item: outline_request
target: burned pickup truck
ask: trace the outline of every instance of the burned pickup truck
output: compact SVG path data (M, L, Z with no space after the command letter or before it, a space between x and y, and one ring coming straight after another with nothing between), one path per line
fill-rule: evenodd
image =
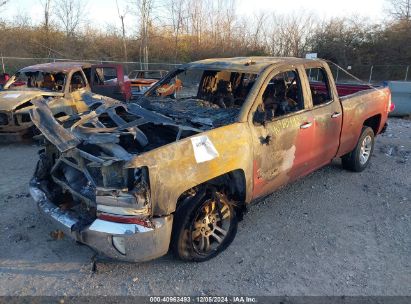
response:
M23 68L5 82L4 91L0 91L0 138L20 139L25 135L32 135L35 128L29 116L29 110L33 107L32 100L39 97L45 98L54 116L60 118L83 112L88 110L88 101L94 93L103 95L126 101L131 98L131 91L129 83L124 83L124 75L122 66L113 64L99 65L93 65L89 63L69 62L57 62L34 65ZM109 78L114 78L122 80L114 84L104 83Z
M2 90L5 84L6 84L10 77L10 75L6 73L0 73L0 91Z
M168 72L164 70L132 70L129 74L126 81L129 81L131 86L132 97L137 98L144 94L147 90L165 76Z
M335 158L342 158L342 167L354 171L362 171L369 164L374 145L374 137L384 130L391 104L388 88L363 90L349 96L339 96L328 65L322 60L256 57L252 58L213 59L189 63L168 74L135 103L126 104L109 99L94 100L90 112L62 123L54 119L44 100L36 100L30 116L47 140L30 185L30 191L40 210L56 223L66 234L110 257L132 261L145 261L164 255L171 248L177 257L189 261L203 261L214 257L231 243L236 234L238 222L249 203L271 193L280 187L330 163ZM181 86L175 94L162 97L162 87Z

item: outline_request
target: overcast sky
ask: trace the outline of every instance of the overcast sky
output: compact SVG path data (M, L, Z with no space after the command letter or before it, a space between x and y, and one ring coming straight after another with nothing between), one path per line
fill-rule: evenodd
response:
M251 15L262 11L267 12L276 12L280 14L286 14L294 12L309 11L315 13L320 17L349 16L355 15L369 18L372 21L380 21L384 16L384 9L386 6L386 0L237 0L238 6L238 14ZM87 18L91 24L103 27L107 24L114 24L119 25L115 0L84 0L87 4ZM35 23L41 20L41 11L40 0L11 0L0 13L0 17L11 17L15 15L23 13L29 16ZM132 20L134 17L130 14L127 19L130 26L133 25ZM131 3L127 0L118 0L120 5L123 3ZM58 0L54 1L58 4Z

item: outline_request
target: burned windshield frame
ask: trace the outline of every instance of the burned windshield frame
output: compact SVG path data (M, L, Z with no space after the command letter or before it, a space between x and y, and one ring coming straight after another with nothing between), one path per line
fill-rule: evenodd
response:
M159 81L149 89L147 90L143 96L148 97L158 97L156 94L157 89L162 85L168 82L174 77L185 70L186 69L178 69L171 72L167 75L161 80Z
M179 100L186 99L197 99L208 102L222 108L242 107L258 77L258 73L247 73L243 71L229 70L224 70L197 68L191 68L187 69L178 69L171 73L146 92L144 96L153 98L167 98ZM178 97L180 91L182 96ZM192 74L187 76L188 72Z

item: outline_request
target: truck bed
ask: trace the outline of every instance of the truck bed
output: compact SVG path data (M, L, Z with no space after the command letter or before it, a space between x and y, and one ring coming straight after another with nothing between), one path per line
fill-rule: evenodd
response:
M365 121L373 118L375 127L374 129L375 135L381 132L387 120L390 96L390 92L389 88L370 88L367 90L361 90L349 95L344 96L340 98L343 110L343 122L341 134L340 145L337 156L341 156L353 150L356 144Z
M364 85L358 84L353 84L339 83L341 84L336 84L337 91L339 96L342 97L356 93L361 91L368 90L372 87L376 88L380 88L379 87L367 85L365 83ZM311 81L310 83L310 87L315 90L324 93L326 93L326 89L323 83L321 82L317 82Z

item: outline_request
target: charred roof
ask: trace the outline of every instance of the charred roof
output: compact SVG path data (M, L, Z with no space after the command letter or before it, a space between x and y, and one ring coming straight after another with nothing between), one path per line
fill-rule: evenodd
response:
M223 58L219 58L207 59L193 62L183 65L182 68L186 68L212 70L228 70L245 73L259 73L269 66L276 64L286 63L289 64L302 64L314 61L311 59L307 59L292 57L267 57L257 56L255 57L243 57Z
M84 68L89 67L92 65L90 63L80 62L55 62L51 63L46 63L34 65L23 68L18 71L24 73L29 72L33 72L40 71L48 73L62 72L65 73L69 72L71 70L78 68Z

